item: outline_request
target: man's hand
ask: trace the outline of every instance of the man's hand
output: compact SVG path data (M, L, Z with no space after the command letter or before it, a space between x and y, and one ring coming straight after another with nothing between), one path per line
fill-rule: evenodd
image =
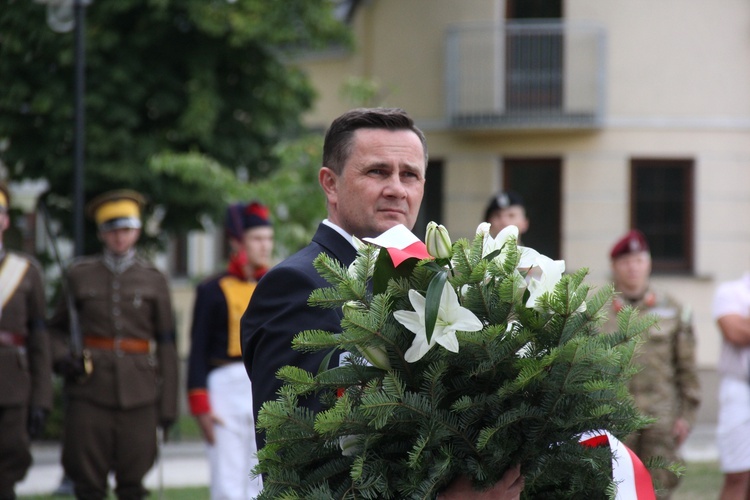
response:
M683 418L678 418L675 422L673 427L672 434L675 440L677 446L681 446L690 434L691 428L688 422Z
M53 367L54 372L64 377L68 381L74 381L86 375L84 363L82 358L74 357L69 354L55 361Z
M501 480L488 490L478 491L474 489L469 478L462 476L452 482L448 488L443 493L438 496L438 500L515 500L519 499L524 487L524 478L520 472L520 464L506 471Z
M169 431L174 424L174 419L160 418L158 424L158 425L162 430L163 442L165 443L168 441Z
M33 439L37 438L41 436L45 426L48 412L42 408L33 406L29 408L27 427L28 433L30 438Z
M193 415L196 419L205 440L209 445L213 445L215 441L214 428L215 425L223 425L222 420L213 413L202 413L202 414Z

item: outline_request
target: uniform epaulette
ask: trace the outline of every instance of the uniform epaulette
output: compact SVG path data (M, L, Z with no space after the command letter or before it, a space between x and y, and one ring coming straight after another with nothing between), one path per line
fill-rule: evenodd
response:
M7 253L13 254L18 257L22 258L28 261L30 265L36 268L40 273L43 272L43 269L40 262L36 258L30 254L20 251L12 250Z

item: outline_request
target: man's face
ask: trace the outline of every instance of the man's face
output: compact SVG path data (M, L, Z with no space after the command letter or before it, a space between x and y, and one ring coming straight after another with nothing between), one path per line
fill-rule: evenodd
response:
M614 259L612 263L613 278L617 288L633 291L642 291L646 289L651 271L651 260L649 252L636 252L623 255Z
M140 234L140 229L128 228L120 228L111 230L100 232L100 237L108 251L116 255L123 255L129 251L135 245L139 238Z
M424 190L426 168L422 143L416 134L410 130L358 129L354 135L351 153L340 176L325 166L321 169L319 180L327 196L329 219L349 233L358 237L374 237L399 224L403 224L411 230L416 221Z
M247 229L243 234L242 247L245 252L247 259L247 264L255 269L270 267L274 241L273 240L274 233L272 226L261 226Z
M505 208L501 208L496 210L491 213L488 221L491 225L490 232L493 237L497 235L501 230L510 225L514 225L518 227L520 235L524 233L528 230L528 220L523 206L519 205L511 205Z

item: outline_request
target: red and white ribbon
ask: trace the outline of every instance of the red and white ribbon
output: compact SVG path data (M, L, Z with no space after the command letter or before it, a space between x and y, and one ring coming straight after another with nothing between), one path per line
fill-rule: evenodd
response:
M362 240L384 248L387 250L395 267L397 267L405 260L410 258L425 259L430 259L432 258L427 251L425 244L420 240L402 224L399 224L381 234L380 236L373 238L367 237Z
M616 500L655 500L655 493L649 471L635 453L607 431L591 431L583 434L579 440L582 445L591 447L606 446L611 448L613 457L612 462L613 479L617 487Z

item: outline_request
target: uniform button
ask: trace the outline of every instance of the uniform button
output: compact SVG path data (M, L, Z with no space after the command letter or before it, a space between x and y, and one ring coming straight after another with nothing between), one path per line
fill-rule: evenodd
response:
M118 290L120 288L120 284L119 281L116 280L112 282L112 288L116 290Z
M120 297L119 293L114 293L112 296L112 301L114 302L118 302L120 301Z
M113 315L115 316L119 316L121 313L121 309L118 307L113 307L112 312Z

